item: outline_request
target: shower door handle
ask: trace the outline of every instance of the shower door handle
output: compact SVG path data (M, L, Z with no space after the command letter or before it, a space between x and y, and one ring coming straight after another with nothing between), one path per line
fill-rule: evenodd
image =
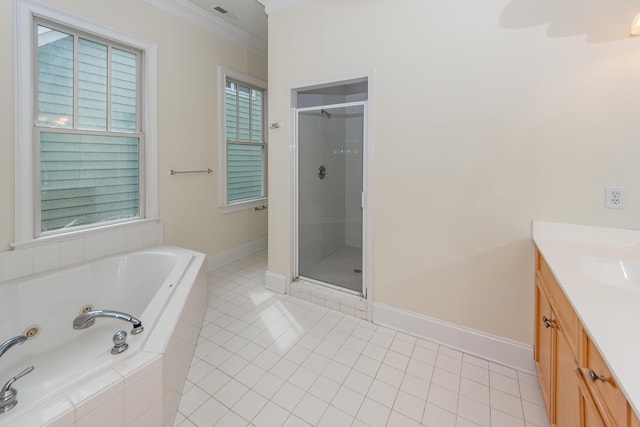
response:
M365 207L365 194L363 190L361 190L361 208L364 209Z
M319 179L323 180L327 175L325 166L321 165L318 170L318 175Z

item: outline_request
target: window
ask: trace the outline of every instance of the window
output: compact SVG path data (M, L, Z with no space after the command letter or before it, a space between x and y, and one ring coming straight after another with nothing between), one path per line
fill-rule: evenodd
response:
M221 74L224 85L223 91L224 95L223 101L224 107L223 134L221 174L221 192L223 196L221 204L224 211L231 211L248 208L262 204L266 202L266 155L265 114L266 106L265 83L229 70L222 70Z
M39 166L40 172L38 200L40 208L37 212L36 235L58 230L126 219L139 218L141 214L140 195L139 155L144 143L138 120L139 96L138 86L141 52L119 47L107 42L93 40L87 36L44 22L36 22L37 35L36 70L36 109L34 143L39 149Z
M146 108L150 100L155 101L154 82L148 82L147 76L155 77L155 45L126 36L116 31L41 5L21 1L18 10L19 21L16 27L17 69L16 188L16 245L36 239L120 224L127 224L156 216L157 209L156 182L152 177L156 170L155 107Z

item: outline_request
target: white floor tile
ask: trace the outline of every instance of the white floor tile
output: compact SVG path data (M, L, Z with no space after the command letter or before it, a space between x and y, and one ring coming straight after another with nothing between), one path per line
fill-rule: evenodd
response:
M322 374L323 375L339 383L343 383L350 371L347 367L339 363L334 361L330 361L327 365Z
M547 422L547 415L544 407L535 404L527 401L522 401L522 405L524 412L524 417L526 422L530 422L536 425L540 426L544 426Z
M425 401L426 401L428 394L430 383L422 379L412 376L414 375L405 374L400 387L401 390L414 396Z
M279 427L284 424L284 423L289 416L291 412L279 406L272 402L268 402L256 416L251 423L258 427Z
M209 305L185 386L174 426L184 426L327 427L417 426L426 427L548 427L537 377L441 345L356 318L354 301L333 296L322 290L320 297L339 308L351 304L351 315L290 296L277 294L265 289L266 250L244 258L206 275ZM319 296L312 289L300 288L301 295L307 292L309 301Z
M417 422L421 422L426 404L426 401L403 391L399 391L393 406L393 410Z
M429 393L428 397L427 402L436 405L449 411L456 414L457 408L459 395L457 393L439 386L435 384L432 384Z
M431 382L435 384L457 393L459 392L461 377L457 375L443 369L435 367Z
M425 411L423 419L422 424L428 427L455 427L456 421L456 415L436 405L430 403L426 403Z
M458 416L474 422L475 423L482 426L489 427L490 423L490 408L489 406L476 401L464 396L460 396L458 407Z
M330 405L326 410L319 422L317 427L350 427L354 419L355 418L342 411Z
M397 394L398 393L398 389L382 382L378 380L374 380L366 396L371 399L375 401L384 405L389 408L392 408Z
M199 387L210 395L212 396L229 381L231 377L217 369L215 369L197 383L198 387Z
M300 366L291 376L288 381L294 385L307 392L316 380L319 376L319 374L304 367L305 366Z
M286 409L292 412L304 395L306 393L300 389L289 383L285 383L280 389L274 396L271 400Z
M249 389L245 386L234 379L232 379L228 382L215 393L214 397L222 403L229 408L232 408L235 404Z
M350 415L356 416L364 399L364 395L343 386L339 389L334 398L331 404L337 408L340 409Z
M188 417L191 422L200 427L212 426L220 419L221 419L229 409L213 398L210 398Z
M280 356L268 350L265 350L257 356L253 361L253 363L267 371L271 369L280 359Z
M268 372L264 376L260 378L256 384L252 388L252 389L270 400L276 392L281 388L285 381L281 379Z
M524 418L523 413L523 403L520 398L500 391L495 389L490 389L490 405L491 407L499 410L519 418Z
M330 403L340 388L340 384L326 377L321 375L316 380L309 390L309 393L319 398L325 402Z
M517 379L512 377L503 375L494 371L490 371L490 375L489 379L491 388L496 389L515 396L520 397L520 389L519 384Z
M369 389L374 379L367 375L355 370L351 370L348 375L344 382L345 386L362 394L365 395Z
M187 392L183 394L179 404L179 411L187 417L188 417L200 406L211 397L205 392L197 387L191 387Z
M242 417L247 420L252 420L262 409L266 404L268 400L254 391L250 390L245 394L243 395L233 407L233 411Z
M293 414L312 425L317 425L328 406L327 403L310 394L306 394L295 408Z
M460 375L462 367L462 360L444 353L441 351L437 356L435 365L437 368L445 370L456 375Z
M217 421L214 425L216 427L245 427L249 425L249 422L233 412L234 411L228 410L224 416Z
M236 375L250 363L241 357L234 354L217 368L221 370L221 371L232 377Z
M491 427L525 427L525 423L523 419L514 416L495 409L496 408L491 408Z
M381 427L386 426L391 410L392 409L366 397L356 417L371 427Z
M401 370L385 364L382 364L379 369L377 373L375 378L381 381L394 387L399 387L402 382L405 373Z
M432 377L433 373L434 366L414 358L410 358L406 371L407 373L424 380L430 382Z
M420 427L420 423L394 410L391 413L387 425L390 426L415 427Z
M299 366L295 363L283 358L281 358L270 370L269 372L284 380L289 379Z

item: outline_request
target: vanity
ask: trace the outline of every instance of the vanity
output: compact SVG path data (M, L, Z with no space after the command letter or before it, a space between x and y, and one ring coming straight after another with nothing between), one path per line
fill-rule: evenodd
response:
M597 426L640 427L638 416L640 407L640 231L592 227L534 221L533 226L533 239L536 247L535 268L535 346L534 356L540 384L550 423L559 427Z

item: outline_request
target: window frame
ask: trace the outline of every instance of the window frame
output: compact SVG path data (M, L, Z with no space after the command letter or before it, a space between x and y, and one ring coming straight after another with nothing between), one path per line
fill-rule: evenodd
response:
M219 67L219 88L220 92L219 99L219 129L220 127L219 143L219 204L222 213L230 213L262 206L268 204L268 188L267 183L268 165L267 156L268 158L267 107L267 82L247 75L225 67ZM228 202L228 180L227 176L228 168L228 150L227 148L230 143L243 144L242 142L234 141L229 142L226 137L226 84L228 80L262 91L262 101L263 105L262 116L262 142L258 143L252 142L245 145L259 145L263 147L263 172L262 183L265 194L261 197Z
M13 247L26 247L51 241L62 240L99 230L156 222L158 214L157 201L157 95L156 91L157 71L157 48L156 44L51 7L27 0L15 2L16 9L14 27L14 68L15 88L14 92L15 118L15 188L14 192L15 214L15 234ZM44 233L40 233L40 214L39 145L35 138L43 131L68 131L73 134L77 129L65 129L49 128L36 125L37 107L37 74L36 70L37 24L53 25L94 41L106 42L124 49L139 51L141 55L139 77L138 131L131 134L140 138L139 156L140 202L138 217L109 222L102 222Z

